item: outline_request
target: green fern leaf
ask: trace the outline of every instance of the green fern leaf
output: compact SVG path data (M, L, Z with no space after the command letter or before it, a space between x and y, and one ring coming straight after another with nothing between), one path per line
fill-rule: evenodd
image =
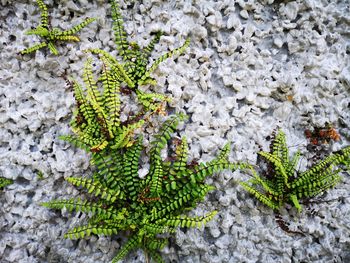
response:
M124 29L123 20L120 11L120 9L118 1L114 0L110 0L112 12L113 26L113 28L115 36L115 40L117 47L117 48L119 55L123 57L124 61L130 60L129 59L128 54L129 44L127 40L127 35Z
M86 226L82 226L74 228L66 233L64 236L65 238L74 239L79 239L87 237L93 235L91 234L100 235L111 235L116 234L120 231L119 230L118 226L114 225L110 226L110 225L105 226L87 225Z
M151 250L159 250L164 248L168 243L166 239L162 238L153 238L151 239L146 239L144 243L146 248L150 249Z
M195 217L188 217L184 216L170 217L164 218L156 221L156 223L161 224L168 226L175 227L193 227L191 228L197 227L199 228L203 226L208 222L213 219L213 218L217 213L217 211L213 211L209 213L208 212L205 216Z
M153 72L159 65L161 63L167 59L172 57L175 55L183 53L190 43L190 39L188 38L181 47L175 49L163 55L154 62L151 66L140 79L138 82L138 85L144 85L146 80L148 79Z
M47 28L49 24L49 16L47 7L42 0L36 0L38 6L41 12L41 25L42 27L46 27Z
M69 199L67 200L53 200L49 202L47 202L41 203L42 206L53 209L62 209L64 208L71 212L75 211L78 212L92 213L94 215L103 215L107 218L116 218L119 216L112 210L114 209L106 209L104 204L86 201L84 201L80 199Z
M140 246L139 241L138 243L139 238L136 233L135 235L130 238L129 239L126 244L125 243L119 251L117 255L113 258L112 263L116 263L121 260L132 250Z
M178 114L173 116L172 116L168 119L170 120L165 121L161 128L159 133L155 136L155 140L151 141L152 147L150 154L153 159L160 159L160 153L167 143L167 141L170 139L172 132L173 134L177 126L180 121L184 121L187 117L183 114Z
M252 187L248 184L244 182L240 182L241 186L243 186L244 189L256 197L259 201L263 203L269 207L274 210L280 208L280 206L277 202L272 199L272 196L270 197L261 192L260 192L256 189Z
M79 24L68 30L64 31L62 31L61 35L64 36L69 36L73 35L77 33L87 26L88 25L96 20L95 18L86 18L83 22ZM79 42L79 38L75 37L78 39Z
M183 137L181 141L181 144L177 146L175 151L176 155L176 158L173 164L173 168L172 172L175 174L180 171L182 171L186 170L188 158L188 146L187 142L186 137Z
M109 202L114 202L121 197L119 191L114 191L110 189L106 188L101 185L101 183L95 181L95 182L90 179L77 178L73 177L68 177L66 180L72 184L76 186L80 186L83 187L88 190L89 193L99 197Z
M141 152L142 142L142 137L139 137L138 141L132 146L127 149L125 155L125 163L123 167L123 173L126 181L126 185L128 193L130 198L135 200L137 198L139 186L139 182L140 180L138 176L138 166Z
M47 44L48 43L42 42L38 44L37 44L25 49L20 52L22 55L31 53L36 51L47 46Z

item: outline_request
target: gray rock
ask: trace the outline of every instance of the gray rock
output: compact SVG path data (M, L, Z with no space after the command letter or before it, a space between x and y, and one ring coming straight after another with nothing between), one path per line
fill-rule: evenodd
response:
M340 119L343 126L341 130L342 141L329 146L334 151L348 144L349 118L348 110L350 83L348 26L349 14L345 1L266 1L238 0L234 4L228 0L212 1L135 1L133 8L127 8L126 1L120 1L129 39L147 46L149 33L159 30L165 32L151 57L151 62L169 50L180 46L189 35L192 43L183 56L165 61L152 75L159 83L151 89L172 96L170 107L176 111L184 111L192 117L179 134L186 134L190 148L190 158L196 158L200 161L209 161L229 139L232 143L230 160L256 162L257 151L268 149L269 143L266 139L277 126L288 132L288 141L292 151L300 148L308 155L304 147L308 143L302 135L306 128L331 124L338 128ZM79 191L64 181L65 176L90 175L88 154L57 139L59 135L71 133L69 123L75 103L71 91L67 89L62 76L73 77L81 81L81 70L87 57L83 50L87 48L101 48L117 56L111 24L109 5L102 1L48 1L53 25L68 28L71 22L75 24L85 17L95 17L99 19L82 31L80 43L58 45L61 56L54 57L46 49L24 57L15 54L39 40L35 37L25 35L24 31L39 22L40 16L36 6L30 1L1 0L0 16L2 20L0 38L1 59L0 64L0 175L16 180L0 194L2 205L0 209L0 261L31 263L58 262L109 262L122 244L107 237L94 237L78 241L64 240L63 233L87 219L88 215L70 213L66 210L55 212L38 205L42 202L58 198L70 198L80 195ZM283 216L294 229L299 227L308 234L304 237L288 235L277 226L272 212L250 196L237 183L250 177L244 172L227 172L206 179L217 188L193 214L200 216L211 210L218 210L219 214L201 230L177 231L175 243L179 246L168 246L163 251L165 260L171 262L343 262L349 259L348 250L350 239L348 214L350 209L350 201L334 201L334 205L316 205L317 213L312 216L307 209L291 218L285 210ZM344 177L344 182L327 193L327 199L345 197L349 191L349 177ZM124 96L125 106L120 120L125 121L129 113L139 107ZM124 262L145 262L142 252L138 251L128 257ZM152 120L152 125L145 130L152 134L159 120ZM139 172L140 178L146 174L150 167L143 165ZM44 180L38 180L37 171L44 171ZM304 157L299 169L309 165ZM145 138L145 145L149 146L149 138Z

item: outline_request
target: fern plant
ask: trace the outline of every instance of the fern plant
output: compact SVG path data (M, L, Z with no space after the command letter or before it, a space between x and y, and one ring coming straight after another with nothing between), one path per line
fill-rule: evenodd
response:
M212 186L205 184L204 179L209 176L224 169L234 169L246 167L244 164L233 164L228 161L229 143L224 147L216 158L208 163L202 163L198 165L188 165L188 146L184 137L176 148L174 157L166 160L162 159L161 152L167 144L179 121L184 120L185 115L176 115L171 117L164 123L159 132L151 143L150 156L150 166L147 174L144 178L140 178L138 173L139 167L139 162L143 147L142 137L138 138L136 143L131 146L120 151L106 149L96 153L92 153L92 161L96 168L92 179L73 177L66 180L75 186L86 189L94 198L84 200L80 199L55 200L42 204L48 208L59 209L65 208L71 211L81 211L92 215L87 224L73 228L64 236L71 239L85 238L94 234L99 235L113 235L125 230L129 236L128 241L124 244L112 261L117 262L125 257L131 250L140 248L157 262L163 262L158 250L163 248L167 243L166 233L173 233L177 227L201 227L214 217L216 210L202 216L192 217L186 216L183 212L195 207L197 202L202 201L208 191L213 190Z
M127 88L135 92L141 104L148 110L155 110L159 108L159 103L155 103L158 101L163 102L170 100L165 96L158 93L146 93L141 91L138 87L147 84L156 84L155 79L151 77L152 72L165 60L177 54L181 54L189 45L190 42L188 38L182 46L164 54L157 59L149 66L149 60L155 45L159 42L162 32L156 32L150 42L146 47L142 48L135 42L129 42L127 39L127 34L124 28L123 21L120 10L119 4L117 0L110 0L112 12L113 26L115 41L118 53L122 60L122 62L120 62L110 54L100 49L90 49L89 51L100 56L109 67L114 80L117 82L126 84Z
M299 162L300 152L298 152L290 159L285 134L280 130L271 144L271 152L259 152L258 154L266 160L270 165L264 175L260 175L254 170L252 170L253 178L246 182L241 182L242 187L256 197L260 201L274 210L277 211L287 203L292 204L299 212L303 209L299 201L301 198L312 198L337 184L341 178L339 174L342 169L337 168L344 160L350 156L350 147L347 147L340 151L330 155L323 160L314 165L304 172L297 171L297 166Z
M58 28L51 28L49 21L49 16L47 7L42 0L36 0L38 6L41 12L41 23L35 28L26 32L27 35L36 35L43 39L41 42L35 45L29 47L25 49L20 52L22 55L34 52L42 48L47 47L54 55L58 55L59 53L55 46L55 42L60 41L72 41L76 42L81 40L74 35L96 19L92 18L87 18L81 23L75 26L70 29L63 31Z
M10 179L5 178L1 177L0 178L0 190L13 183L14 182Z
M76 80L66 81L72 87L77 105L77 109L74 114L71 124L72 129L75 135L71 136L61 136L61 139L69 141L94 152L100 151L109 146L114 149L130 146L133 142L134 131L142 126L145 120L143 119L131 121L130 123L122 123L120 120L120 109L121 105L120 96L120 89L118 84L112 77L105 64L102 65L102 69L100 81L95 80L92 69L92 59L88 58L85 63L83 77L85 88L80 85Z

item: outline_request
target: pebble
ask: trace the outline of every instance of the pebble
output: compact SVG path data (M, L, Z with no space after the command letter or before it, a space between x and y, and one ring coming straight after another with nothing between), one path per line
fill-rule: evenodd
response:
M239 11L241 12L239 13L242 18L247 19L249 18L249 14L248 14L247 10L241 10L243 11Z
M278 38L275 38L273 43L274 43L275 46L279 48L281 48L283 44L283 43L282 39Z

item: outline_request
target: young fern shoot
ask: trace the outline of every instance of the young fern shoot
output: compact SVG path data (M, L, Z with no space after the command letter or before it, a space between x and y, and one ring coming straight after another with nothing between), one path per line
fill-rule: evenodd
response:
M20 52L22 55L31 53L45 47L48 47L52 54L56 55L60 54L54 44L58 41L66 41L64 42L70 41L77 42L81 40L75 35L77 33L89 24L96 20L93 18L87 18L81 23L75 26L70 29L62 31L58 28L51 28L49 21L49 16L47 7L42 0L36 0L36 1L41 12L41 23L35 28L26 32L27 35L35 35L39 36L42 40L40 43L36 44L25 49Z
M90 49L89 51L100 56L108 64L111 69L111 73L114 79L119 82L125 84L127 88L135 92L140 102L145 108L147 110L155 111L159 109L159 104L170 100L166 96L158 93L145 93L137 87L148 84L156 84L155 79L151 77L152 72L166 59L183 53L190 43L189 39L186 40L183 45L162 55L149 66L149 60L154 47L159 41L163 33L161 32L156 32L148 45L142 48L135 42L129 42L127 39L127 34L124 28L123 20L121 14L118 0L110 0L113 23L113 27L118 54L121 58L121 62L105 51L98 49Z
M270 164L272 168L267 172L267 176L261 176L252 168L253 178L245 182L241 182L242 187L256 197L260 201L277 212L282 207L287 203L292 205L300 212L302 208L299 200L305 198L312 198L334 186L339 182L341 178L339 174L341 170L337 168L344 160L350 156L350 147L346 147L340 151L330 155L328 157L314 165L306 171L298 173L297 168L301 152L297 152L292 158L290 158L285 136L283 132L279 131L272 143L271 152L259 152L258 154L266 160Z
M214 217L217 212L213 210L202 216L189 217L184 212L196 207L198 202L203 200L207 193L215 188L204 182L205 178L225 169L235 170L245 168L246 164L236 164L228 162L228 155L230 150L229 143L224 147L219 155L212 161L193 166L188 164L188 146L184 137L175 150L175 157L170 161L162 160L161 152L174 132L179 122L185 119L184 115L179 114L171 117L164 123L159 132L151 143L150 158L150 168L145 178L140 178L138 173L140 157L143 149L143 140L141 136L131 147L119 151L108 148L92 153L92 163L97 167L92 179L71 177L66 180L77 187L85 188L94 198L84 200L80 199L53 200L42 205L55 209L65 208L71 211L82 211L92 215L87 224L74 228L66 233L65 238L78 239L94 235L113 235L123 231L129 233L128 241L123 245L112 261L113 263L123 259L130 251L140 248L148 255L157 262L163 262L159 252L167 243L167 238L162 234L175 232L177 227L201 227Z

